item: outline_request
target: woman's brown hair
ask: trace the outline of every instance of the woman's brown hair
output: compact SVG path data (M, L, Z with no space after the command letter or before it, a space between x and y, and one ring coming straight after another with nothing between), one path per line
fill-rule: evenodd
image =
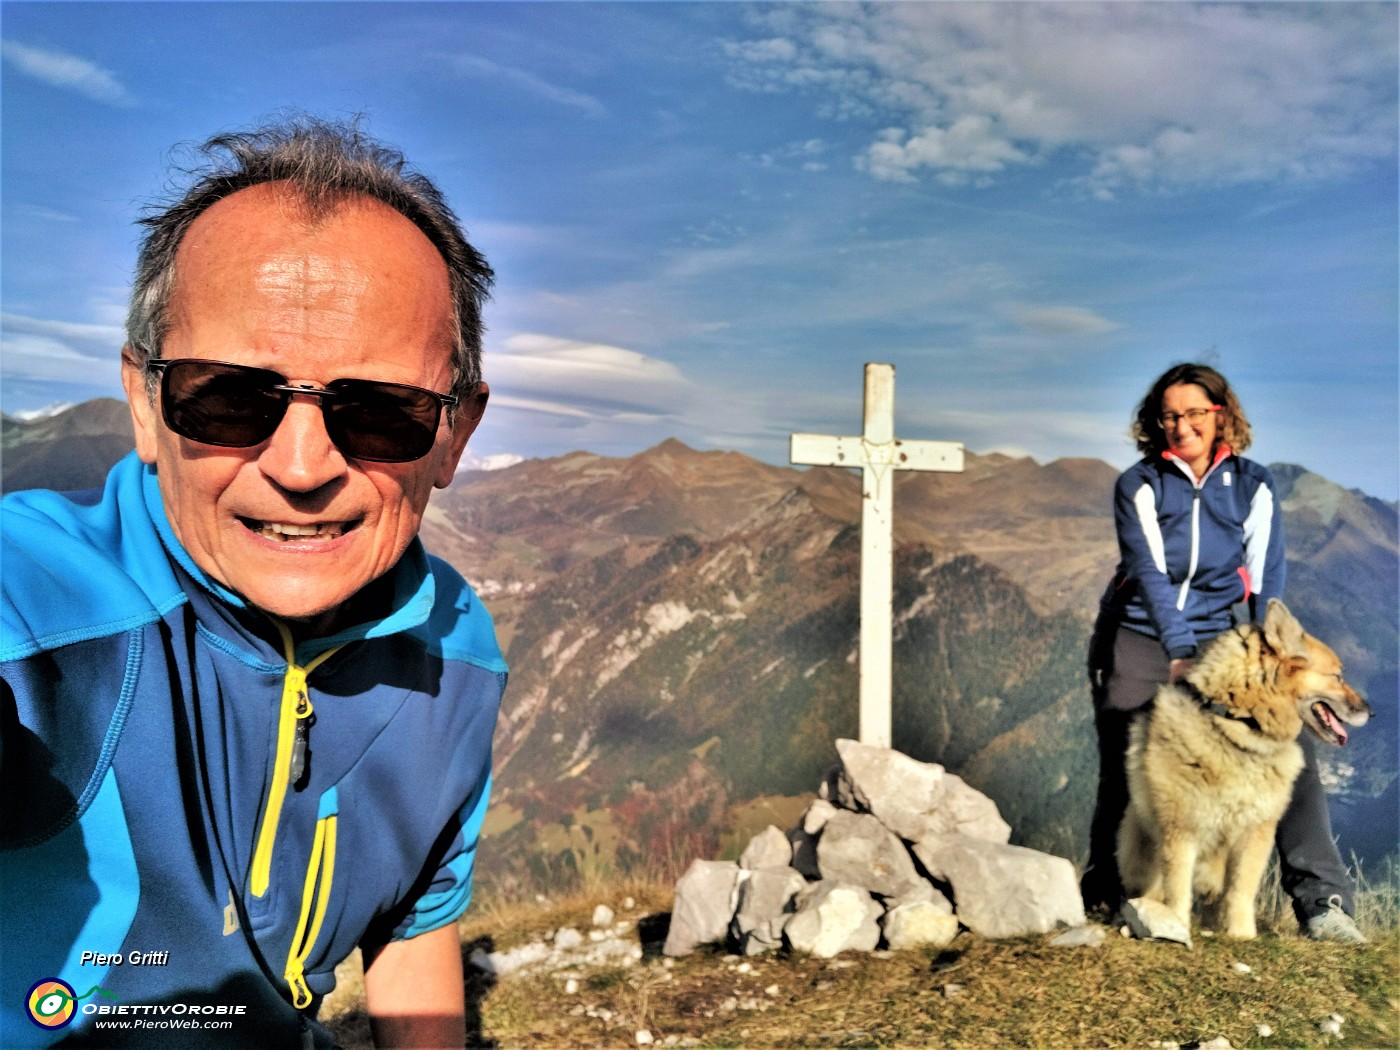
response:
M1158 378L1136 409L1131 434L1140 452L1149 455L1159 454L1168 448L1168 442L1160 423L1162 401L1167 389L1178 384L1192 384L1201 388L1212 403L1222 407L1218 424L1218 439L1236 453L1244 452L1250 446L1252 435L1251 428L1240 404L1229 384L1219 372L1206 365L1188 362L1175 365Z

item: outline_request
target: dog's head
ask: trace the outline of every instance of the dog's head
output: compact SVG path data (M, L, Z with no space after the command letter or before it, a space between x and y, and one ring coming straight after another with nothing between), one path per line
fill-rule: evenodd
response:
M1323 741L1334 746L1344 745L1348 738L1347 725L1358 727L1366 723L1371 713L1369 706L1343 678L1341 661L1330 647L1307 633L1280 599L1269 600L1263 631L1264 641L1280 661L1278 686L1292 693L1304 725Z

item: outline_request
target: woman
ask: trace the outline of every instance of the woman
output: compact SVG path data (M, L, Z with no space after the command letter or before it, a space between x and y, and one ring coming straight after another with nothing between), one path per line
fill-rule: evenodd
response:
M1115 519L1120 551L1119 568L1103 598L1088 656L1101 767L1097 806L1091 830L1089 864L1081 881L1086 907L1116 909L1123 895L1114 852L1127 794L1124 763L1129 721L1150 701L1160 683L1177 680L1206 642L1238 621L1263 614L1269 598L1283 594L1285 566L1281 507L1268 469L1239 455L1249 447L1252 431L1225 377L1206 365L1178 364L1158 378L1138 407L1132 433L1145 458L1120 476L1115 489ZM1335 846L1312 740L1305 731L1302 740L1306 762L1276 836L1284 883L1304 932L1317 940L1364 941L1353 920L1351 882Z

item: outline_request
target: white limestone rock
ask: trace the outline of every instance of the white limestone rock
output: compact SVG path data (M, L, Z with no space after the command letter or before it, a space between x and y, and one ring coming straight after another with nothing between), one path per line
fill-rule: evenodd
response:
M916 843L912 851L932 877L951 885L958 918L974 933L993 939L1043 933L1059 928L1082 926L1086 919L1074 869L1068 860L1025 848L955 834L936 837Z
M663 952L666 956L677 957L687 955L701 944L721 942L726 937L730 921L736 908L739 884L748 875L734 863L696 859L677 882L669 929Z
M831 802L818 798L809 805L803 816L801 826L806 833L813 836L819 835L826 823L838 810Z
M1012 829L1001 817L995 802L937 764L920 762L895 750L868 745L852 740L837 740L836 745L841 761L836 797L850 800L850 808L872 813L890 830L911 843L937 835L957 833L998 843L1008 843Z
M806 952L821 958L831 958L846 950L871 951L878 946L880 935L878 921L883 909L864 888L826 880L810 885L797 898L797 909L784 926L784 939L793 950Z
M1189 948L1192 944L1189 930L1165 904L1142 897L1127 900L1120 909L1120 914L1133 936L1142 939L1154 939L1171 941L1184 944Z
M887 901L887 909L900 905L922 902L930 904L945 914L952 915L955 911L953 904L940 889L925 879L921 879L917 886L909 891Z
M730 934L743 955L754 955L781 947L783 927L792 911L794 899L806 886L806 881L799 872L790 867L768 867L754 870L740 886L737 909L730 925Z
M777 867L789 867L793 858L793 848L783 831L770 824L764 831L753 837L739 859L740 868L748 870Z
M957 936L961 924L952 913L940 910L935 904L924 900L896 905L888 910L883 917L884 938L889 948L896 950L911 947L924 946L945 947Z
M829 819L817 844L818 864L822 877L860 886L884 897L896 898L915 891L924 880L917 870L904 843L871 814L839 811Z
M1053 947L1099 947L1106 941L1107 933L1104 927L1096 925L1084 925L1067 930L1052 938L1048 943Z

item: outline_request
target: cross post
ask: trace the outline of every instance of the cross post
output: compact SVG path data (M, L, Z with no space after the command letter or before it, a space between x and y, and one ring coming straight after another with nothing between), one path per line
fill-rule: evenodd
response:
M893 517L894 475L901 470L960 472L964 469L964 451L961 443L926 441L902 441L894 438L894 365L868 362L865 366L863 434L857 438L795 433L790 438L790 461L797 465L859 468L862 473L861 572L861 601L859 665L859 733L862 744L891 748Z

